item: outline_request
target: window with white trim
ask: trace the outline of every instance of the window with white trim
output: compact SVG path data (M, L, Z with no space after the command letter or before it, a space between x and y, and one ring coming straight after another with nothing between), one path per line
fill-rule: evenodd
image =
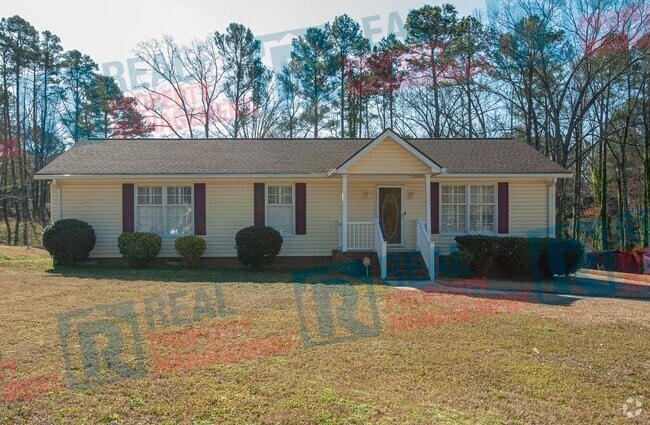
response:
M469 226L470 232L477 233L483 232L490 233L495 233L495 189L494 185L470 185L470 222Z
M496 202L494 185L441 185L440 213L441 219L441 233L453 234L462 233L495 233L495 218Z
M293 185L266 185L266 225L275 229L283 236L291 236L295 235L294 195Z
M192 186L138 186L136 200L136 232L149 232L167 236L177 236L193 234L193 215Z
M466 205L467 201L465 185L441 185L441 233L464 233L466 228Z

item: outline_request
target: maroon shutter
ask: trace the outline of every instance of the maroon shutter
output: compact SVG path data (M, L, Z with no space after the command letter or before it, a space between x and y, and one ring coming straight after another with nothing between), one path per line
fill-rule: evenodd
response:
M122 212L123 232L134 232L134 223L135 219L134 212L134 184L122 184Z
M432 234L440 234L439 223L439 182L432 182L430 185L430 201L431 221L430 226Z
M506 182L498 182L498 234L505 234L509 233L509 184Z
M206 183L194 183L194 235L206 235Z
M265 187L264 183L254 183L254 225L265 225Z
M295 227L296 235L306 235L306 183L295 183Z

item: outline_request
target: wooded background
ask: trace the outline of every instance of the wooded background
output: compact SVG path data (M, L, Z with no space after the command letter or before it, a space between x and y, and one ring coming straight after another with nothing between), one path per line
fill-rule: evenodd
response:
M138 96L124 95L112 77L102 76L92 58L76 50L64 51L56 34L38 30L17 15L0 20L0 111L0 205L5 243L28 244L30 228L49 220L47 183L33 180L33 174L70 146L86 138L149 137L154 133L176 138L215 137L243 138L374 137L387 127L406 137L451 138L512 137L523 140L574 173L574 180L560 180L557 193L559 235L580 238L596 249L627 248L649 245L650 175L650 6L638 0L589 1L517 0L507 8L460 17L453 5L424 6L407 14L404 41L391 34L372 46L355 21L345 14L293 40L291 60L278 74L262 65L259 42L247 27L235 23L207 37L183 46L168 36L138 44L133 52L150 67L156 83L141 87Z

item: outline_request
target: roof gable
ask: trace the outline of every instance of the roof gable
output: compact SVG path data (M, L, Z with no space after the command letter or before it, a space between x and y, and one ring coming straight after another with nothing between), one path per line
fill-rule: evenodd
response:
M397 174L405 174L417 172L439 174L445 170L412 145L392 131L388 129L369 143L333 171L337 173L363 173L374 174L378 173Z

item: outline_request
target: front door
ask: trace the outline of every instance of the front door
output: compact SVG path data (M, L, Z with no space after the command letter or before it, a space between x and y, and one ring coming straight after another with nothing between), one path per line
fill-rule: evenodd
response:
M402 189L398 187L380 187L378 190L378 213L380 226L385 241L390 244L402 244Z

